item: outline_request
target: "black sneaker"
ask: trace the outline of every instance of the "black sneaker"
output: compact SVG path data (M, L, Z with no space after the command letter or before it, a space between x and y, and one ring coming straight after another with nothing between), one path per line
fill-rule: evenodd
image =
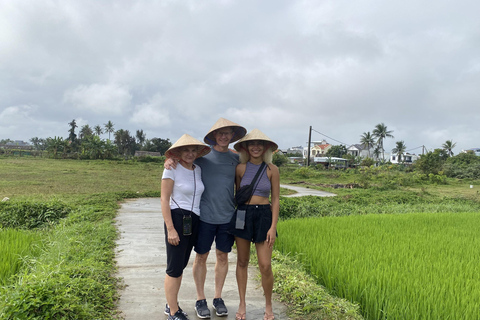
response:
M168 304L167 303L164 311L165 316L166 315L170 315L170 309ZM188 317L188 314L180 308L180 307L177 303L180 312L184 314L184 316Z
M220 317L227 316L228 314L228 310L226 307L222 298L214 298L213 301L213 307L216 311L216 315Z
M195 309L198 317L204 319L211 318L210 311L208 308L206 299L202 299L204 300L197 300L195 305Z
M188 316L187 316L179 309L173 316L169 314L167 320L189 320Z

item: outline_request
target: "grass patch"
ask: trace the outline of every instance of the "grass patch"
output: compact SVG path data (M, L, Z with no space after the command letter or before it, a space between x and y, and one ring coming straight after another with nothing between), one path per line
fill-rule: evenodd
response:
M34 253L18 249L13 255L20 264L3 277L4 286L0 289L0 319L121 319L116 309L119 281L115 276L114 250L117 233L113 219L122 199L160 195L160 181L163 168L160 164L128 161L77 161L69 160L0 158L0 174L3 178L0 183L1 197L10 197L9 201L0 204L0 221L2 225L16 228L15 232L30 234L36 237L45 236L42 249ZM7 261L5 251L0 251L0 261ZM7 229L1 229L0 239L7 237Z

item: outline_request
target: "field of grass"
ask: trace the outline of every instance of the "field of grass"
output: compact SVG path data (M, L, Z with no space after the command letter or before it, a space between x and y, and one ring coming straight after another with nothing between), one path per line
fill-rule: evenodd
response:
M117 289L119 283L115 276L114 250L117 233L113 221L121 199L145 196L159 196L162 165L155 163L112 161L84 161L25 158L0 158L0 198L9 197L8 201L0 204L0 224L9 227L0 231L2 241L12 242L12 233L24 234L25 238L14 242L29 242L28 234L36 241L42 240L42 250L27 251L22 248L2 250L0 261L9 260L15 269L0 266L4 285L0 289L0 319L120 319L116 309ZM59 208L58 212L63 213L62 208L68 208L68 214L64 219L62 214L55 215L53 208ZM27 227L28 230L10 229ZM31 249L41 248L32 244ZM16 277L10 276L16 272Z
M119 202L125 198L160 196L162 164L130 161L89 161L24 158L0 158L0 198L9 197L8 203L21 205L31 209L22 217L4 213L0 202L0 225L7 222L9 226L29 225L32 230L18 231L36 235L42 249L31 253L19 248L17 276L3 276L5 285L0 290L0 319L27 319L39 317L46 319L118 319L115 302L118 297L118 280L114 276L114 249L117 232L113 222ZM281 217L284 221L279 228L279 245L283 241L292 242L283 229L289 218L308 217L323 222L323 216L332 216L332 220L352 219L371 213L399 213L430 212L436 214L444 212L480 212L478 181L445 180L441 177L429 177L394 171L373 171L366 174L359 171L319 171L303 168L285 168L281 167L281 181L337 193L337 198L281 198ZM291 259L290 251L285 249L286 257L276 251L273 260L276 275L275 290L289 306L292 317L304 319L361 319L358 306L344 299L332 298L327 291L342 294L334 288L326 290L313 280L320 277L312 268L314 260ZM68 208L65 218L61 209L54 220L50 209L43 209L46 202L57 208ZM328 184L355 184L364 188L346 189L331 189ZM362 303L360 310L368 312L366 300L355 300ZM334 256L337 247L333 244L329 249ZM290 193L282 188L281 195Z
M295 219L279 222L278 231L282 236L277 240L277 249L284 253L295 254L330 292L353 301L360 303L363 315L369 319L478 319L480 300L480 274L477 269L480 264L480 238L477 233L480 222L480 212L475 213L442 213L432 214L426 213L394 215L373 215Z

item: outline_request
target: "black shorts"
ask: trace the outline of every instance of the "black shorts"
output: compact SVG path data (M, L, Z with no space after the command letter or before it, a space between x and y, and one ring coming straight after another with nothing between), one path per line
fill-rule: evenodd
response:
M210 251L214 240L216 244L216 249L222 252L227 253L231 252L232 247L234 242L234 237L229 232L230 223L220 224L211 224L200 220L199 225L198 238L197 242L195 246L195 252L199 254L204 254Z
M171 212L173 224L179 236L180 242L176 247L168 243L168 232L165 224L164 223L166 248L167 254L167 267L166 272L170 277L179 278L183 273L183 271L187 265L193 248L196 243L198 236L199 216L192 212L179 209L173 209ZM184 213L190 213L192 218L192 234L188 236L183 235L183 217Z
M246 210L245 220L245 224L244 229L235 229L236 222L237 212L236 210L234 214L230 223L229 231L236 237L240 238L245 239L254 243L259 243L265 241L267 233L270 228L272 224L272 215L271 208L270 204L266 205L241 205L237 208L240 210Z

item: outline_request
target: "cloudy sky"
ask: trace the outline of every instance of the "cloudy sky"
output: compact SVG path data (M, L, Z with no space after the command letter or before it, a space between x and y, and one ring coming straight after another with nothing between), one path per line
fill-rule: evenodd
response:
M410 153L420 153L424 145L429 151L452 139L457 145L453 152L480 146L480 2L472 0L406 0L250 1L210 1L52 0L0 0L0 139L27 140L34 137L68 136L69 122L75 118L78 125L102 125L111 120L117 129L144 130L147 139L157 137L176 141L184 132L201 139L220 116L229 119L251 129L258 128L284 148L307 145L309 129L312 125L312 140L325 140L334 145L359 143L362 133L372 131L377 123L384 123L395 137L385 141L385 150L390 151L397 141L404 141Z

